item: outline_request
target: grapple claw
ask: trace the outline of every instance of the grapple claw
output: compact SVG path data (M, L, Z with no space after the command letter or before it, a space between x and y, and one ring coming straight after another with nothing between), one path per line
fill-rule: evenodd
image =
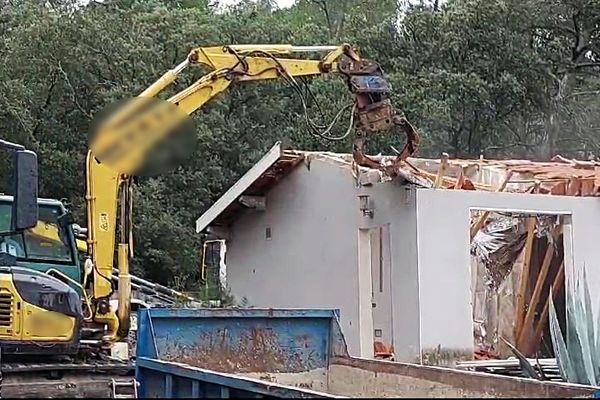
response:
M359 165L375 169L384 170L388 176L395 176L397 170L406 159L415 153L420 142L420 137L418 133L406 118L398 116L394 116L393 120L395 125L404 131L407 139L402 149L391 164L383 165L364 154L364 146L368 137L358 134L353 143L353 147L352 152L354 161Z
M399 127L403 130L405 134L407 139L403 148L400 153L396 158L395 163L406 160L409 157L415 153L420 143L420 136L418 133L406 118L398 116L394 116L394 124Z
M356 138L353 144L353 158L358 165L384 170L389 174L395 175L393 171L397 169L403 161L415 153L420 142L420 137L418 133L406 118L395 114L388 95L391 91L391 87L384 77L380 66L373 61L364 59L359 61L346 58L340 61L340 71L346 75L350 91L353 95L355 106L355 122ZM405 145L392 164L384 166L368 157L364 153L364 146L369 137L378 133L391 130L395 127L399 127L405 134L407 138Z

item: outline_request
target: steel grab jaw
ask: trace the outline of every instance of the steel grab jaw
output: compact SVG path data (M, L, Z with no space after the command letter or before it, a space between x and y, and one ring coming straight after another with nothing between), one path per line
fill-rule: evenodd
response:
M365 59L359 60L354 60L345 57L340 61L339 68L340 72L346 76L349 89L353 96L354 104L354 127L356 135L353 145L353 158L358 165L384 170L389 174L394 175L393 171L417 150L421 138L418 133L406 118L395 113L390 100L391 86L383 76L383 72L378 64L370 60ZM364 154L364 145L370 137L380 133L390 131L394 128L398 128L403 131L406 137L405 145L391 165L383 166Z

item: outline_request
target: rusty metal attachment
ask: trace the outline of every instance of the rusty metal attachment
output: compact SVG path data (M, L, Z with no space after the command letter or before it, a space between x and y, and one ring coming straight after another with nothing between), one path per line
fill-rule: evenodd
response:
M406 134L406 141L404 146L391 164L385 166L374 160L364 154L364 147L369 135L365 135L359 130L353 144L352 152L354 160L358 165L376 169L380 169L385 171L387 175L394 176L396 171L406 159L415 153L420 142L420 137L418 133L406 118L395 115L391 118L392 124L381 130L390 130L395 127L399 128ZM369 133L379 132L381 131L372 131Z
M417 150L421 138L418 133L405 117L396 114L389 98L391 87L384 77L380 65L373 61L365 59L356 61L345 56L339 63L339 71L347 77L347 82L354 99L354 128L356 132L356 137L353 144L353 158L358 165L385 170L387 174L394 175L393 171ZM392 164L384 166L364 154L364 145L369 138L383 132L391 131L398 127L406 136L406 143Z

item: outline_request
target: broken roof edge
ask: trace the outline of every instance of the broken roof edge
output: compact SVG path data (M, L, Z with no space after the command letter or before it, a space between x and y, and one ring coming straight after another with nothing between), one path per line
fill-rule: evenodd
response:
M237 181L204 213L196 220L196 232L200 233L206 228L229 206L240 196L263 174L278 160L281 158L282 153L280 140L272 148Z
M325 151L312 151L289 149L281 149L281 141L277 143L239 179L207 210L196 220L196 233L201 233L212 227L227 225L230 219L242 207L236 201L246 194L261 196L280 181L288 173L303 161L309 169L312 161L321 161L342 168L346 168L351 172L356 184L360 186L366 186L393 181L399 179L406 183L426 188L431 188L431 184L421 177L408 173L402 170L397 171L397 176L393 177L387 176L383 171L363 166L356 165L351 154ZM378 161L384 163L387 158L394 158L390 156L374 156Z

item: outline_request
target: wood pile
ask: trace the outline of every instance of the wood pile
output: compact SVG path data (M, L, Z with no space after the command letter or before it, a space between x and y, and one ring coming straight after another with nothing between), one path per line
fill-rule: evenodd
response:
M406 164L406 170L430 181L433 187L449 189L500 191L588 197L593 196L600 196L600 162L594 161L585 161L570 159L557 155L547 162L538 162L527 160L487 160L482 158L475 160L451 159L444 153L439 160L419 159L407 159Z
M500 375L516 377L529 377L526 372L522 370L519 360L515 358L500 360L486 360L464 361L457 362L456 369L467 370L490 373ZM562 382L563 380L561 376L555 358L547 358L545 359L527 359L532 368L546 380Z

